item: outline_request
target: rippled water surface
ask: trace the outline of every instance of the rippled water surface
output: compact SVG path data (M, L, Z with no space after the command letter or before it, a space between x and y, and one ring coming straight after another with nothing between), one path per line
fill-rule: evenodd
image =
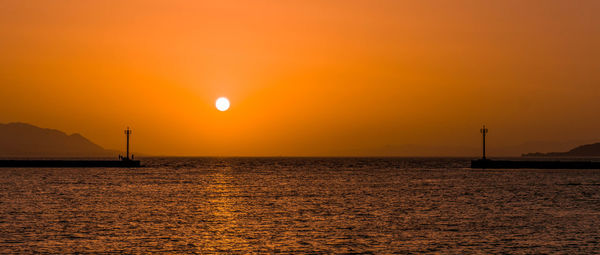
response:
M470 170L466 159L401 159L219 158L158 158L143 160L148 167L139 169L0 169L0 253L140 253L155 252L178 253L505 253L519 254L538 253L590 254L600 251L600 170Z

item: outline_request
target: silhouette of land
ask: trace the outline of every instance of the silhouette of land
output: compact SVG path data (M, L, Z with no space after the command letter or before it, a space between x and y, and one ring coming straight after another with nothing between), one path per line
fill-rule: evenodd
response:
M593 143L595 144L590 144L579 146L573 149L566 152L561 152L539 153L541 152L523 154L522 156L527 157L600 157L600 143Z
M141 167L140 161L133 160L129 155L129 136L132 130L126 129L127 139L127 152L125 157L119 156L119 160L83 160L49 159L50 158L79 157L112 157L117 158L118 152L107 150L93 143L79 134L68 135L61 131L50 129L45 129L22 123L11 123L7 124L0 124L0 157L9 158L19 158L26 157L30 159L14 159L0 160L0 167L51 167L55 168L70 167ZM32 160L29 158L46 158L42 160Z
M522 169L526 168L529 169L600 169L600 161L588 161L578 160L574 161L540 160L493 160L486 158L486 145L485 140L488 129L484 126L480 130L482 137L482 157L483 158L471 161L471 168L492 169ZM568 152L564 153L536 154L536 156L543 156L547 155L558 156L589 156L598 155L597 152L600 152L600 143L597 143L578 147Z
M21 123L9 123L7 124L0 124L0 157L7 158L20 158L24 157L31 158L49 158L104 157L112 157L116 158L119 152L105 149L84 137L79 134L74 134L68 135L62 131L37 127L29 124Z

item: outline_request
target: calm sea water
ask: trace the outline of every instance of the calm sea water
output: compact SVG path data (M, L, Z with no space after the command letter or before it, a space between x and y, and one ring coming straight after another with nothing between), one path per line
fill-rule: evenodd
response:
M524 254L537 253L590 254L600 252L600 170L470 170L466 159L417 159L395 158L384 159L250 158L158 158L143 160L148 168L134 169L0 169L0 253L232 253L238 254L253 253L496 253Z

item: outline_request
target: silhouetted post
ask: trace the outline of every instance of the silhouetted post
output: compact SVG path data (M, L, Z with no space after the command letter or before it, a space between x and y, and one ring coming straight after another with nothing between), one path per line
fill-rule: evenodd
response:
M480 129L480 133L482 134L483 140L483 159L486 159L486 150L485 139L487 132L488 134L488 129L487 129L484 124L483 128Z
M127 160L131 159L129 157L129 139L132 132L128 126L126 130L125 129L126 139L126 158Z

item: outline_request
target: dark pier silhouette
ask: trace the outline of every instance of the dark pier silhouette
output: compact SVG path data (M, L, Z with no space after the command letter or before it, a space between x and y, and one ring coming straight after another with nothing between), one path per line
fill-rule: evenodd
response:
M119 156L119 160L43 160L0 160L0 167L21 168L110 168L133 167L141 167L141 161L133 159L133 154L130 158L129 149L129 139L132 132L129 127L125 130L126 140L126 157Z
M108 168L131 167L141 167L140 161L128 160L0 160L0 167L8 168L95 168L93 167L102 168Z
M493 160L486 158L486 145L485 140L488 129L484 126L480 130L483 141L483 149L482 147L483 154L481 159L471 160L471 168L488 169L600 169L600 161L573 160L569 161L553 160Z
M471 160L471 168L490 169L600 169L600 162L596 161L561 161L525 160L499 160L481 159L476 160Z

